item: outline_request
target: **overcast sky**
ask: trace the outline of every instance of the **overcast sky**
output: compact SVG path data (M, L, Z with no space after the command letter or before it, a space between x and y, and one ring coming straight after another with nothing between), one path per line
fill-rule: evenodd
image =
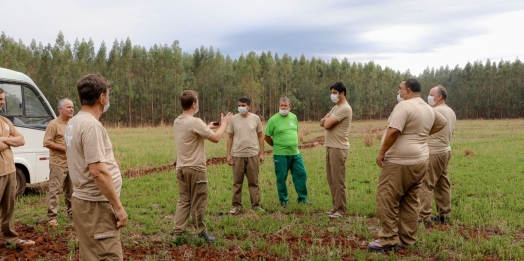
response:
M314 57L329 61L334 57L341 59L347 57L350 62L374 62L379 65L403 72L409 69L415 76L429 66L436 69L441 66L462 67L468 62L491 60L497 62L501 60L514 61L524 53L524 0L437 0L431 1L345 0L270 0L256 1L244 0L214 1L208 0L174 1L74 0L48 0L44 1L10 0L0 0L0 31L17 40L22 40L27 46L34 38L38 43L54 45L58 32L62 31L67 42L73 44L76 39L93 39L97 50L103 40L109 49L116 38L119 42L129 37L134 45L145 46L148 50L153 44L170 45L177 39L183 52L191 53L200 46L211 47L235 59L242 53L270 51L281 56L285 53L298 58L303 54L308 60Z

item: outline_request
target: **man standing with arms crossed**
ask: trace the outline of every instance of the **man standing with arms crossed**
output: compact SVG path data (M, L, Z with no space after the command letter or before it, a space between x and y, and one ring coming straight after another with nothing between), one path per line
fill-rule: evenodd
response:
M174 136L177 150L176 167L179 198L177 203L174 221L173 236L174 244L178 243L178 237L184 233L189 223L189 217L192 216L198 234L205 242L210 243L214 242L215 238L208 234L206 225L203 221L207 207L208 185L206 159L204 144L205 139L215 143L219 142L223 135L231 119L232 113L228 112L226 116L222 116L220 126L216 132L212 132L211 128L215 128L212 122L206 126L204 122L199 118L192 116L199 111L198 93L191 90L184 90L180 97L180 102L184 112L174 120Z
M298 196L297 200L299 204L311 204L307 198L307 175L303 160L298 148L299 141L298 138L298 121L296 115L290 112L292 107L289 98L285 97L280 99L279 104L280 111L272 116L268 121L265 132L265 141L273 148L275 171L277 182L277 191L281 206L287 208L289 202L286 182L289 170L291 172L294 186Z
M348 140L349 132L351 126L352 114L352 109L346 99L346 95L347 91L342 82L338 82L330 87L331 97L331 101L336 104L326 116L320 120L320 124L325 130L326 162L326 175L331 194L332 209L326 212L330 218L338 218L346 215L346 191L345 180L346 174L345 163L349 153L350 144Z
M52 226L58 226L57 215L59 193L60 195L63 191L65 195L66 212L69 218L72 216L71 203L71 198L73 191L72 183L69 174L67 166L66 150L64 138L64 131L69 119L73 117L74 111L73 103L69 98L64 98L58 102L59 116L48 124L44 137L43 146L48 148L50 151L50 160L49 165L50 171L49 180L48 203L48 216L49 220L48 224Z
M429 154L429 166L423 181L421 190L419 195L421 203L419 218L424 224L428 226L432 225L434 221L445 223L449 220L451 209L451 198L450 181L448 173L448 166L451 156L451 151L450 142L456 123L456 116L453 110L446 105L447 91L445 87L438 85L430 90L428 98L428 103L436 111L445 117L448 123L444 129L430 136L428 140ZM433 192L435 198L437 213L436 217L431 218Z
M69 173L73 184L72 207L74 224L79 243L79 260L123 260L123 256L119 229L126 225L128 216L119 198L122 184L122 176L115 159L108 133L98 119L109 109L110 82L101 75L89 74L80 78L77 83L77 89L80 97L81 109L74 117L70 119L64 133Z
M14 126L10 120L0 115L0 207L0 213L1 231L6 242L6 244L16 245L18 247L24 247L33 245L36 243L31 240L22 240L18 238L18 234L16 233L13 220L17 181L16 180L16 171L13 153L10 147L17 147L25 145L25 140L22 134L16 130ZM5 91L0 87L0 109L5 105Z
M264 163L264 139L263 128L260 117L250 112L250 99L246 97L238 98L238 109L239 113L233 116L227 130L228 134L227 147L227 163L233 166L233 194L232 203L233 207L229 213L235 215L242 211L242 204L241 204L244 175L247 177L249 191L252 209L256 211L264 211L260 206L260 192L258 179L259 173L259 162Z
M368 249L381 251L395 249L400 245L412 245L416 243L416 233L418 226L418 217L419 205L418 194L428 166L429 152L427 142L428 136L443 129L447 122L443 116L436 112L425 102L420 98L421 86L419 81L415 79L406 79L400 83L397 97L399 101L388 119L388 127L383 137L381 148L376 158L376 163L381 169L376 195L377 215L382 225L378 234L379 239L368 243Z

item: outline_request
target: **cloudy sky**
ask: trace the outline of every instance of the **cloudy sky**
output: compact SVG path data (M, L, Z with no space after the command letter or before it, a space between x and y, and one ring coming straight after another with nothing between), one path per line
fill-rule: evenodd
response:
M258 1L242 0L219 1L203 0L183 1L83 0L48 0L44 1L10 0L0 0L0 30L10 37L28 44L34 39L38 42L54 44L58 33L62 30L67 42L74 43L75 39L93 39L97 49L104 40L109 49L116 38L119 42L129 37L134 45L149 47L155 44L172 44L174 40L178 40L183 51L191 53L200 46L212 47L236 59L241 53L269 51L282 55L286 53L296 58L304 54L307 59L314 57L329 61L334 57L341 59L347 57L350 62L374 62L379 65L403 72L409 69L415 75L421 73L426 67L457 66L463 67L467 62L508 60L512 62L523 57L524 49L524 0L435 0L431 1L385 0L262 0Z

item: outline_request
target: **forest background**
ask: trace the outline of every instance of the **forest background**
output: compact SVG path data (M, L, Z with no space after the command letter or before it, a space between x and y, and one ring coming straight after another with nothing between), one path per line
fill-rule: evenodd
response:
M110 99L112 108L100 119L109 125L131 127L170 124L182 110L177 97L183 90L192 89L199 93L200 117L205 121L219 120L220 112L232 111L236 114L237 98L247 95L252 101L252 111L266 120L278 111L279 98L285 96L291 98L294 112L300 121L317 121L325 115L332 106L329 95L329 87L339 80L348 88L347 98L353 108L353 120L384 119L388 116L397 102L396 95L399 83L408 76L418 78L422 84L422 98L426 97L431 87L441 84L447 88L449 96L447 104L455 110L458 119L495 119L524 117L524 66L520 60L493 62L489 60L469 62L462 68L457 65L452 69L447 65L437 69L427 68L419 75L412 75L409 71L399 72L387 67L383 68L372 61L363 64L352 62L345 58L340 62L336 57L328 61L315 58L291 57L287 54L280 55L271 51L259 53L252 51L235 60L210 46L197 48L193 53L183 52L176 40L170 45L155 45L148 50L144 47L132 44L131 39L115 40L109 52L104 41L96 51L94 41L76 40L72 45L64 40L64 35L60 31L54 45L38 43L33 39L29 46L2 33L0 37L0 66L25 73L35 81L55 110L58 100L64 97L70 97L80 109L75 83L84 74L97 73L106 77L112 84Z

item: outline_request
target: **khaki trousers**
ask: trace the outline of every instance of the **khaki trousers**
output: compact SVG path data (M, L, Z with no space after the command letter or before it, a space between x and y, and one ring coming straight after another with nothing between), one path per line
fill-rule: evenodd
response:
M16 193L16 179L15 172L1 176L0 177L0 206L1 204L0 213L1 229L4 239L8 243L14 243L18 239L18 235L15 230L13 219L14 213L14 209Z
M73 186L71 180L69 176L68 168L60 166L50 164L50 175L48 195L48 215L49 219L56 219L58 210L59 195L64 191L64 201L66 205L66 212L69 217L72 213L71 212L71 199L73 191Z
M419 219L425 221L431 219L432 206L431 204L434 195L438 216L449 217L451 210L451 188L448 172L448 166L451 156L451 151L439 154L430 154L429 163L425 177L423 180L421 190L419 195L421 204L420 209Z
M349 153L349 149L341 149L329 147L326 147L326 175L331 194L332 210L339 213L344 215L346 214L347 194L345 183L346 171L345 167L345 163Z
M207 182L207 172L194 170L189 167L182 167L177 171L177 175L179 194L174 221L174 235L181 235L186 229L188 227L190 214L193 218L193 222L199 235L203 234L207 231L206 226L203 221L206 210L207 204L208 189Z
M79 243L79 259L88 261L93 260L123 260L123 255L120 237L120 230L115 228L117 223L113 209L110 203L105 201L88 201L72 197L73 220Z
M248 182L248 186L252 208L260 205L260 193L258 181L259 169L258 156L254 156L252 157L233 157L233 191L232 204L233 206L242 207L241 201L242 199L242 188L245 175Z
M418 219L419 201L418 196L420 189L428 164L428 159L422 163L411 165L401 165L388 162L384 163L383 167L380 174L376 200L377 206L377 216L381 222L382 226L378 234L380 243L384 246L398 245L403 244L412 245L416 243L416 233L418 226Z

